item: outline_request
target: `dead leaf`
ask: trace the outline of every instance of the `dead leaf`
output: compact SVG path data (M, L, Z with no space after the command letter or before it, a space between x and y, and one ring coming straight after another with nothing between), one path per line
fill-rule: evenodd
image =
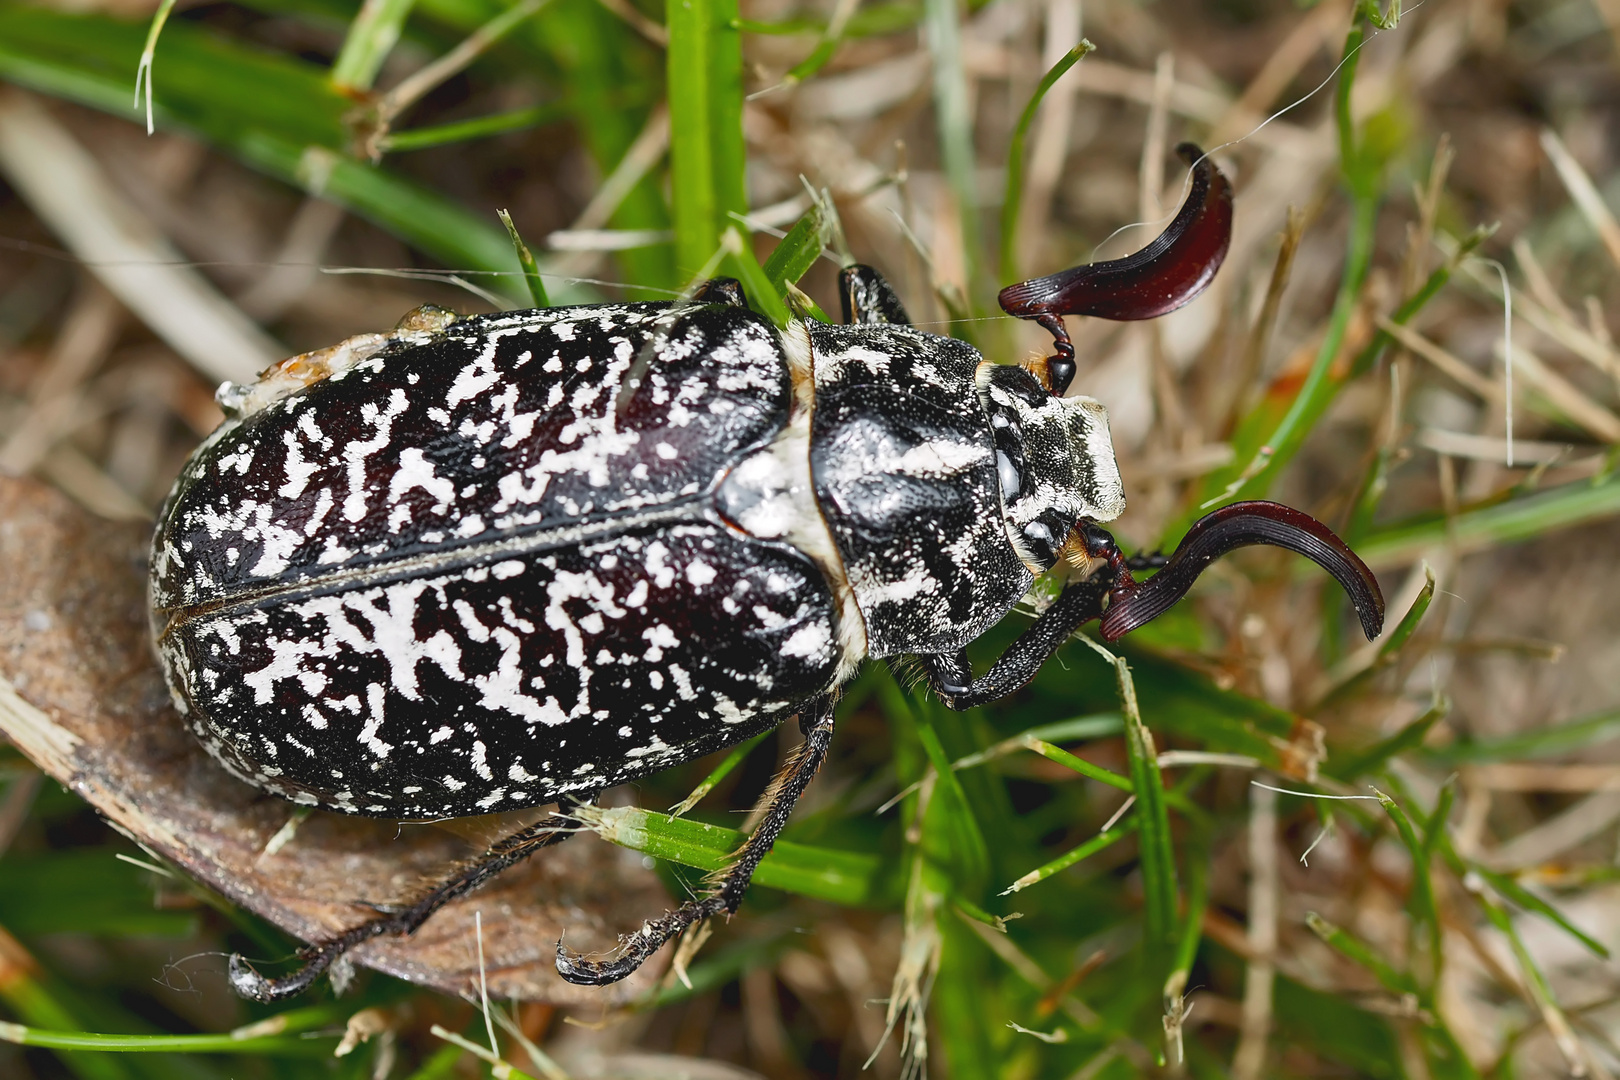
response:
M44 771L85 798L119 828L227 897L304 940L319 940L367 918L365 903L388 904L415 898L457 861L475 857L489 841L538 816L536 812L449 823L454 829L314 811L272 855L265 848L292 817L295 807L230 777L193 739L172 707L147 637L145 580L149 525L103 522L36 482L0 477L0 730ZM668 908L668 896L638 855L583 836L538 854L481 890L446 907L409 938L383 938L350 953L357 963L457 995L478 985L474 913L480 912L490 995L567 1004L614 1004L647 991L664 965L652 961L627 981L602 989L573 986L555 974L553 947L566 929L569 947L587 952L610 949L617 935Z

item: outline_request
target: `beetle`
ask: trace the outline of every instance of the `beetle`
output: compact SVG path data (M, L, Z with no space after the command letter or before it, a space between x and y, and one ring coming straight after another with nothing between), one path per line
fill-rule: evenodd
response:
M228 419L188 460L160 516L150 560L152 633L177 707L212 754L241 779L294 802L344 813L409 818L454 817L557 803L557 811L505 840L416 902L301 950L298 971L271 979L233 956L230 981L241 994L267 1001L300 991L348 949L379 934L412 932L443 904L568 833L570 805L609 787L727 747L796 716L805 735L757 827L716 889L622 937L616 957L591 961L557 945L557 970L576 984L614 982L695 921L736 911L753 873L828 751L837 691L866 659L915 656L947 706L968 709L1020 689L1080 626L1095 617L1110 642L1167 610L1212 559L1242 544L1281 545L1323 565L1349 594L1369 639L1380 631L1384 603L1372 572L1321 522L1273 502L1236 503L1200 519L1169 558L1127 560L1102 526L1125 508L1103 405L1066 394L1076 369L1063 315L1147 319L1179 307L1207 286L1225 255L1232 219L1231 186L1212 162L1187 143L1191 193L1165 233L1135 255L1013 285L1000 294L1003 309L1051 330L1055 355L1020 366L989 364L967 343L913 329L893 289L869 266L847 266L839 278L845 326L797 319L780 330L748 309L734 280L711 281L686 302L588 305L465 317L421 308L390 333L363 336L279 364L252 386L221 388ZM964 648L1007 615L1040 573L1072 563L1064 590L982 676L973 675Z

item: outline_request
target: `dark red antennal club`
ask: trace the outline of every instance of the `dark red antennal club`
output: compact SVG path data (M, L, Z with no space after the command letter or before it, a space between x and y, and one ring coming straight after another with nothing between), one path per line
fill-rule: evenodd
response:
M1008 286L998 296L1002 308L1012 316L1033 319L1053 334L1055 355L1046 359L1050 392L1062 397L1075 374L1074 350L1062 318L1066 315L1090 315L1117 321L1145 320L1167 314L1192 300L1209 285L1228 251L1233 217L1232 185L1197 145L1182 142L1176 151L1193 169L1189 194L1171 224L1153 242L1125 258L1081 266ZM1327 570L1349 595L1369 641L1381 633L1385 605L1376 579L1363 562L1326 525L1299 511L1269 501L1247 501L1225 507L1197 520L1159 572L1145 582L1137 583L1107 532L1093 526L1085 537L1087 554L1106 561L1103 580L1111 580L1109 606L1101 621L1101 633L1110 643L1159 616L1181 599L1210 562L1236 548L1255 545L1277 546L1304 556Z
M1232 190L1229 181L1197 145L1182 142L1176 151L1192 168L1191 189L1178 214L1162 234L1144 248L1121 259L1089 264L1008 286L999 293L999 304L1010 316L1033 319L1054 335L1056 355L1047 360L1050 388L1057 397L1065 393L1075 373L1074 349L1062 320L1063 315L1090 315L1117 321L1146 320L1166 314L1191 301L1209 285L1226 256L1232 228Z
M1367 640L1374 640L1382 630L1385 603L1375 576L1356 554L1323 523L1302 512L1271 501L1237 502L1213 512L1196 521L1163 567L1149 580L1137 584L1128 572L1117 572L1110 604L1099 625L1104 639L1112 642L1164 613L1186 594L1196 579L1214 560L1239 547L1259 545L1277 546L1304 556L1327 571L1345 591L1355 609Z

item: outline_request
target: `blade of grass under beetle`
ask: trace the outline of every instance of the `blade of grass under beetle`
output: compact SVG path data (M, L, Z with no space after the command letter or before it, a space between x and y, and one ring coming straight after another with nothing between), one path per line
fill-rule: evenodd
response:
M337 1039L338 1034L308 1036L301 1033L340 1024L347 1010L322 1006L288 1013L236 1031L219 1034L166 1035L162 1034L107 1034L65 1030L50 1030L19 1024L0 1022L0 1041L59 1050L125 1053L164 1053L259 1054L301 1057L328 1057L331 1051L325 1039ZM277 1033L270 1035L255 1034L268 1027Z
M1017 262L1018 226L1022 204L1025 146L1028 130L1046 93L1070 68L1095 47L1089 40L1083 39L1046 72L1029 99L1015 127L1008 151L1006 177L1000 228L1000 272L1002 281L1009 283L1019 280L1021 276Z
M1176 870L1166 802L1153 737L1143 721L1129 664L1088 638L1080 638L1113 666L1124 718L1126 749L1141 835L1140 844L1144 900L1145 933L1149 962L1159 976L1168 975L1168 952L1174 940L1177 905Z
M880 856L778 840L753 876L753 883L849 906L895 903L894 882ZM734 830L633 807L608 808L581 805L573 814L583 825L614 844L676 863L710 871L727 866L747 837Z

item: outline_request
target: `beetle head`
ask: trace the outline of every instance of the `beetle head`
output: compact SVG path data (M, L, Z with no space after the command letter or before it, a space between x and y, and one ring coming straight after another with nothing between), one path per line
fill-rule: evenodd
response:
M1022 560L1036 573L1055 566L1067 539L1081 520L1110 521L1125 510L1123 486L1112 448L1106 412L1101 404L1088 397L1054 398L1024 369L985 363L978 368L979 390L990 417L1007 531Z

